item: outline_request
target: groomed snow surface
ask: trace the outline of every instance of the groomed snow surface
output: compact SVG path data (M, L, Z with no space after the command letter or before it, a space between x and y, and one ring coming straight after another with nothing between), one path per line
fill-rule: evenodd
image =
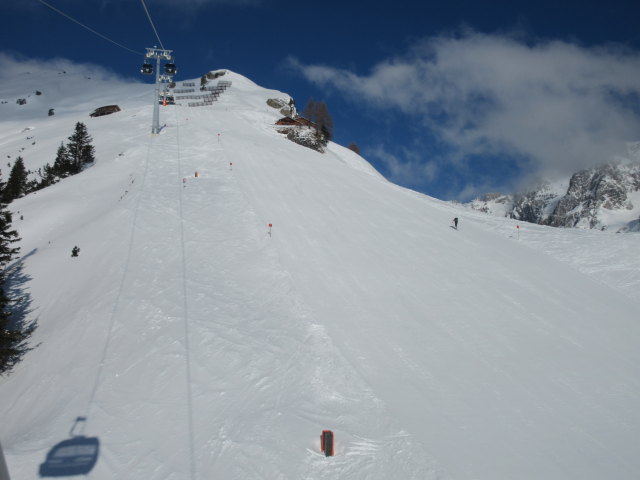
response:
M640 476L640 316L638 235L563 230L520 224L519 238L515 222L470 211L390 184L353 152L332 143L324 155L292 143L272 128L279 113L265 104L267 98L289 96L259 87L231 71L223 79L234 82L212 107L169 106L161 108L162 133L150 136L152 86L137 84L75 77L70 73L63 85L73 85L74 102L60 93L57 105L43 85L42 109L20 114L15 101L1 106L0 154L15 157L20 149L28 169L54 160L56 147L71 134L76 120L85 122L96 146L97 163L84 172L10 204L21 237L21 259L14 264L39 325L31 341L36 347L0 385L0 437L13 480L37 478L48 453L59 443L79 433L99 440L99 457L87 478L99 480L312 479L532 479L631 479ZM335 433L335 457L320 453L320 432L326 428ZM99 118L88 118L94 107L119 103L122 112ZM69 256L74 245L81 247L79 258ZM45 109L55 106L57 115L47 118ZM451 227L454 216L461 218L458 231Z

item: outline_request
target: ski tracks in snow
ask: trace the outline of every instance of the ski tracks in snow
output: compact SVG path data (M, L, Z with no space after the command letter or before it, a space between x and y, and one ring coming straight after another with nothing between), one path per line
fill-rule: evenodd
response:
M258 305L264 317L261 322L286 334L279 350L262 354L272 355L276 369L269 372L260 384L264 387L279 385L270 402L274 422L271 426L279 460L264 457L262 478L281 478L282 472L291 471L294 465L295 478L348 478L352 479L391 478L439 478L438 469L409 433L398 434L398 426L379 423L379 419L387 417L385 405L377 399L349 353L339 349L298 291L293 279L281 262L278 222L274 221L274 237L265 235L267 225L271 220L265 213L263 206L255 203L253 189L263 190L255 198L270 195L276 197L276 203L287 208L287 202L277 200L279 193L270 182L268 164L276 160L270 157L257 159L249 152L226 146L221 154L225 165L232 161L236 168L228 173L230 184L225 196L232 195L243 205L235 216L243 212L249 223L244 226L247 232L239 237L252 236L255 247L262 252L260 261L265 263L264 278L254 288L264 290L264 282L280 286L278 291L260 294L259 299L271 298L267 309ZM320 432L328 427L336 433L336 457L327 458L319 454ZM287 438L308 438L306 445L289 445ZM245 278L239 285L250 285L256 280ZM233 478L255 478L245 472ZM271 455L273 450L265 445L263 455ZM250 173L248 169L255 168L257 164L268 165ZM220 218L235 218L228 212L222 212ZM263 469L275 462L270 475ZM286 217L286 212L274 212L280 218ZM292 345L297 345L292 356L289 352ZM261 456L257 451L252 454L255 459ZM227 445L227 456L233 454ZM225 460L219 459L218 469Z
M92 395L93 407L89 410L88 425L92 434L100 437L104 457L109 462L100 462L90 474L91 478L109 478L113 474L159 479L193 477L190 461L190 402L185 397L185 385L188 398L190 386L188 382L188 343L185 337L185 324L188 320L184 295L184 274L181 223L179 146L177 132L169 130L150 140L145 178L138 192L129 250L119 294L114 308L111 328L95 391ZM133 354L128 358L115 358L109 346L115 344ZM139 446L145 454L132 455ZM136 449L129 448L135 443Z

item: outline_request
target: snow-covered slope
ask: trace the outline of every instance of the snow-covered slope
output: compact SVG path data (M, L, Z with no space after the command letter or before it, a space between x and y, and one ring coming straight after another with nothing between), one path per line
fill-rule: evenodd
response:
M332 143L325 155L294 144L272 129L278 114L265 100L287 95L262 88L229 71L232 86L212 107L163 106L161 135L150 136L150 86L114 84L113 90L76 89L75 96L87 109L57 107L55 117L11 119L2 109L2 154L16 155L28 125L37 143L22 153L30 169L52 160L56 146L70 134L75 121L85 121L96 146L97 164L79 175L14 202L23 257L18 263L38 326L33 341L39 344L0 385L0 435L13 479L34 478L52 447L75 431L100 441L99 458L88 477L94 479L437 479L569 479L633 478L640 468L636 445L640 422L640 325L637 320L638 300L614 282L601 279L598 267L586 272L537 248L536 242L514 238L510 219L481 220L485 217L390 184L353 152ZM321 430L334 430L337 455L328 459L319 452ZM93 107L118 103L123 112L94 119L87 117ZM631 245L619 254L638 257L638 247ZM458 231L449 226L453 216L462 218ZM82 249L78 258L69 256L74 244ZM571 231L561 241L574 242Z

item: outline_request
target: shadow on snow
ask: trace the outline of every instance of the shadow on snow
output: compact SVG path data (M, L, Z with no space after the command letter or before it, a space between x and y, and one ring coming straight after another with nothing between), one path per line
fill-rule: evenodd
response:
M95 437L86 437L81 433L76 435L75 431L78 427L82 431L87 417L77 417L71 429L70 434L71 438L62 441L51 448L46 457L45 462L40 465L39 474L42 477L57 477L83 475L89 474L96 464L99 453L99 440Z

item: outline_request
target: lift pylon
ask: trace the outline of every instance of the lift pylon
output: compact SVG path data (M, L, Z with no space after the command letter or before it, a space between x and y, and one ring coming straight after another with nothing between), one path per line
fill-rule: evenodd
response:
M176 67L173 61L172 50L159 49L154 47L155 48L146 48L147 52L145 55L145 63L143 66L142 73L148 74L152 73L146 65L152 66L149 62L150 59L156 59L156 65L155 72L156 74L154 104L152 127L152 134L158 134L160 130L159 122L160 83L171 83L173 75L177 72ZM160 64L161 60L168 62L170 62L165 64L165 72L162 76L160 73Z

